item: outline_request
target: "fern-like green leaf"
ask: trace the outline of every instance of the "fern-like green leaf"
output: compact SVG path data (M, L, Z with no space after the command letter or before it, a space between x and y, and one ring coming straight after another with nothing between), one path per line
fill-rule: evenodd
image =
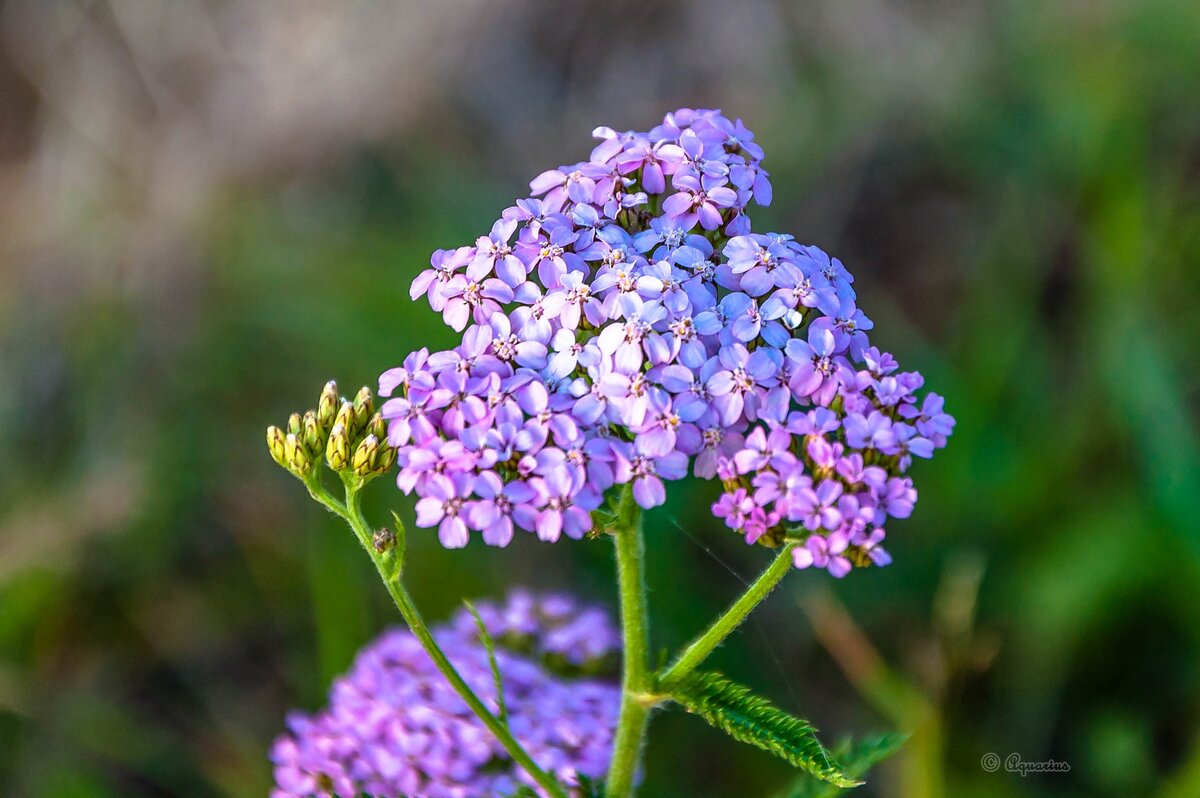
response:
M479 632L480 639L486 650L495 690L498 709L498 720L507 726L507 712L502 679L495 654L495 643L475 607L468 601L464 600L464 604L473 617Z
M696 672L667 687L671 698L689 711L702 717L710 724L737 740L763 749L816 777L839 787L854 787L861 783L848 777L816 737L814 728L806 721L782 711L765 699L752 693L750 689L729 680L721 674L712 672Z
M880 733L863 738L855 742L848 740L844 741L835 748L833 753L843 765L843 771L847 777L858 779L864 777L872 767L896 754L907 740L910 735L898 733ZM804 776L800 778L787 790L778 798L834 798L843 792L839 787Z

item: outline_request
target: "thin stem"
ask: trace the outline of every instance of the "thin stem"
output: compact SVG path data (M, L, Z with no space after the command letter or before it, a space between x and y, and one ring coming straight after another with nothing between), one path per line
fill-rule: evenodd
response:
M346 506L331 495L327 491L322 483L318 471L315 472L303 481L311 497L331 512L349 521Z
M492 714L461 676L437 643L401 580L400 563L390 556L391 552L378 552L373 545L371 530L362 513L359 489L347 484L345 505L332 498L319 483L306 483L314 498L339 515L350 525L360 543L371 558L387 590L410 629L439 670L468 706L500 742L513 760L552 798L568 798L566 793L556 779L540 768L514 737L505 723Z
M628 489L622 495L614 532L623 636L623 673L622 700L611 763L606 783L606 797L611 798L625 798L633 794L633 785L648 724L650 707L645 699L650 687L648 630L643 559L644 555L641 512Z
M671 665L659 674L657 683L660 688L667 688L693 671L722 643L769 594L792 567L792 551L794 544L784 546L771 564L745 592L733 604L678 656Z

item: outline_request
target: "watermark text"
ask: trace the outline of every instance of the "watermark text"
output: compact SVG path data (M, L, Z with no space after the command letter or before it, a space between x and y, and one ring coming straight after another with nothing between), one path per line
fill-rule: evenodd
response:
M1023 777L1033 773L1065 773L1071 771L1070 763L1053 760L1037 761L1024 761L1019 753L1011 753L1004 759L998 753L988 752L983 755L980 762L982 768L985 772L992 773L998 772L1002 768L1009 773L1015 773Z

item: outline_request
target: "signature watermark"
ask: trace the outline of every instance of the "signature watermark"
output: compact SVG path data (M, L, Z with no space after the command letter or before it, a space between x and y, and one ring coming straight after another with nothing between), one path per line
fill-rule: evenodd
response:
M1019 753L1010 753L1006 759L997 754L989 751L983 755L980 762L982 768L985 772L994 773L1003 768L1006 772L1019 774L1022 778L1031 773L1065 773L1071 771L1070 763L1053 760L1037 761L1024 761Z

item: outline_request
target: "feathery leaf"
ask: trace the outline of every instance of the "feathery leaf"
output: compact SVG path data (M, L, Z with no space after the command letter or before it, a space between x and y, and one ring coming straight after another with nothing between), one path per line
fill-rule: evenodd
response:
M689 711L696 714L738 741L754 745L775 755L814 776L839 787L854 787L861 783L847 777L815 735L816 730L806 721L782 711L765 699L752 693L750 689L714 672L696 672L667 687L672 699Z

